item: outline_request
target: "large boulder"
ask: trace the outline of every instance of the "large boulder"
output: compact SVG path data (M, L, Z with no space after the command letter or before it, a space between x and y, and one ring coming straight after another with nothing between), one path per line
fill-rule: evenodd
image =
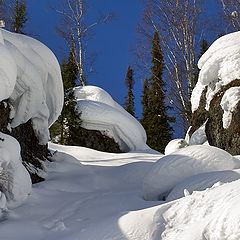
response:
M198 66L201 69L198 81L193 91L191 99L193 116L192 114L191 130L187 133L190 135L190 140L194 133L201 127L201 134L204 135L203 128L205 125L205 133L209 144L225 150L234 155L240 155L240 46L240 32L235 32L222 37L213 43L212 45L199 61Z
M0 131L11 135L19 141L21 148L21 156L24 164L31 176L33 183L43 180L42 173L43 166L42 163L48 156L47 144L49 140L49 128L58 117L62 109L63 101L63 88L60 67L56 58L49 48L38 41L27 36L10 32L0 28L0 83L1 87L0 92L0 112L1 116L0 123Z

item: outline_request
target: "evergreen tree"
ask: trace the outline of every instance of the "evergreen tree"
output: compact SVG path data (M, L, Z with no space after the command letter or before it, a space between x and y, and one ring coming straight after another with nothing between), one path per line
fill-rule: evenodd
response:
M133 89L134 83L133 74L133 70L129 65L127 72L125 80L125 83L128 90L128 93L125 99L125 101L124 108L133 116L135 116L134 107L134 98Z
M78 145L76 141L76 137L81 129L81 123L80 116L75 112L76 104L76 100L74 94L74 88L76 84L77 74L78 74L76 65L74 60L73 53L72 49L70 49L70 53L67 62L65 59L61 65L61 69L64 88L64 104L62 112L57 121L53 125L50 130L53 141L59 143L69 145Z
M208 40L202 39L202 41L200 43L200 54L198 58L198 61L204 53L208 50L209 46L208 42L206 41ZM199 71L197 64L195 67L194 79L193 83L194 82L193 88L194 88L198 80L198 78L200 70Z
M25 24L27 20L26 14L27 16L26 9L26 5L25 1L21 0L16 0L14 5L13 12L11 27L11 30L14 32L19 33L23 33L23 31Z
M163 54L160 46L158 33L155 31L152 43L152 64L151 73L152 75L149 81L149 88L145 82L144 90L146 95L147 91L147 100L143 98L144 107L146 108L142 121L142 123L147 133L148 140L147 142L150 147L161 152L164 152L165 147L170 140L171 140L172 132L173 131L169 123L170 120L172 120L167 114L167 110L170 108L165 105L165 84L162 77L164 68Z
M149 80L147 79L145 79L143 84L143 88L142 101L141 100L142 106L142 117L141 122L143 126L147 126L148 116L149 111L150 112L149 95Z

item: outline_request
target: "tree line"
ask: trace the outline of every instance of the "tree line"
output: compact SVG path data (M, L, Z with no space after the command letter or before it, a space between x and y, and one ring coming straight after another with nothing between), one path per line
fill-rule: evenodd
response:
M208 48L208 36L203 30L208 26L207 31L214 32L215 37L240 28L240 19L239 15L240 3L236 0L216 0L216 6L218 10L218 16L209 20L206 16L207 1L185 0L146 0L141 22L138 28L139 35L141 40L136 49L137 60L134 67L129 66L124 80L127 89L124 106L129 113L136 117L134 102L134 94L135 72L139 72L138 67L142 70L144 78L142 80L142 114L139 120L147 132L149 146L163 153L166 145L173 136L173 123L178 122L183 133L185 132L191 123L191 111L190 96L198 78L199 70L196 63L200 57ZM93 9L88 7L89 1L77 0L70 1L60 0L54 10L59 14L61 21L57 28L59 35L65 39L68 47L68 53L61 62L61 68L65 92L65 101L62 113L58 120L51 129L52 140L63 144L80 145L82 141L81 137L88 138L81 127L81 116L75 111L76 101L74 94L74 88L80 85L84 87L87 83L88 75L92 70L92 61L87 44L89 37L97 26L107 23L112 19L113 14L109 13L101 15L96 15L92 22L86 21L88 14ZM5 21L7 29L19 33L25 33L25 25L27 21L27 6L25 0L0 0L0 14ZM222 26L215 26L217 18ZM203 23L207 20L208 24Z

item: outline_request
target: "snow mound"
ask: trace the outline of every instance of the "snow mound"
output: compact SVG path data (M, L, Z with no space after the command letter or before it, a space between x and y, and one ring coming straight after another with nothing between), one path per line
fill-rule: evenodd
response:
M240 49L239 45L240 41L240 32L235 32L226 35L216 40L210 47L203 55L198 62L198 66L201 70L199 76L198 82L193 92L191 100L192 106L192 111L194 111L198 108L201 94L205 86L207 86L207 100L206 109L208 110L210 102L214 96L219 90L223 86L227 84L236 79L240 79Z
M230 126L232 117L232 114L235 110L240 99L240 87L232 87L225 92L223 96L220 104L223 110L224 110L223 119L223 128L227 128Z
M183 180L183 181L175 186L172 190L168 196L166 200L169 201L175 200L184 197L184 190L186 189L190 195L191 193L192 195L193 191L202 191L212 187L212 186L218 182L225 183L234 181L240 179L240 170L230 170L226 171L221 171L204 173L192 176Z
M213 186L213 188L200 192L195 192L191 195L174 202L168 208L163 214L161 211L154 216L161 221L161 226L165 226L158 231L158 237L164 240L176 240L174 239L183 240L200 240L204 239L213 240L224 240L228 239L234 240L238 240L240 236L240 179L231 183L227 183L219 186Z
M167 145L165 148L165 155L168 155L172 153L177 151L178 150L187 146L188 146L188 143L183 139L173 139L175 140L171 140Z
M26 122L31 119L34 131L41 144L46 144L49 139L48 127L57 119L61 111L63 103L63 88L60 68L57 60L53 53L45 45L34 39L24 35L13 33L0 29L0 82L1 86L0 95L0 101L9 98L12 109L11 113L12 121L11 126L15 127Z
M131 115L112 99L111 96L102 89L98 87L92 86L87 86L83 87L79 87L75 88L75 93L77 100L77 109L80 114L81 112L81 118L83 127L92 130L97 130L101 131L106 135L113 138L120 146L121 150L126 151L141 151L150 149L146 144L146 134L144 129L140 123Z
M149 200L155 200L164 199L168 194L175 186L186 178L194 175L206 172L218 171L227 170L232 170L236 165L236 160L230 154L223 150L215 147L204 145L193 145L179 150L176 153L165 156L155 163L152 169L146 176L143 181L143 193L144 199Z
M10 208L14 208L22 204L26 199L31 191L31 185L32 187L31 180L29 174L25 168L22 164L20 154L20 146L16 139L6 134L0 133L0 187L1 193L0 202L1 200L0 206L3 200L5 195L6 199L6 207Z

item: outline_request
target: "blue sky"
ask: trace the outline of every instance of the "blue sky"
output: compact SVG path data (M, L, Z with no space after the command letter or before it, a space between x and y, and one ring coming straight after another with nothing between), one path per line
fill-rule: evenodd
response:
M134 56L131 51L135 45L137 35L136 30L137 25L141 17L143 7L140 0L92 0L94 8L104 13L109 12L114 13L114 19L110 23L99 26L95 29L95 34L88 44L89 52L97 52L97 58L95 62L95 74L89 78L89 84L100 86L110 93L117 102L123 104L126 91L124 84L125 77L128 66L134 62ZM56 33L55 28L59 20L58 15L49 7L49 3L57 3L57 0L47 1L49 0L27 0L28 8L29 20L27 24L27 31L31 33L37 38L44 43L55 53L60 61L63 55L65 43ZM136 108L138 115L140 115L141 109L140 103L141 87L142 83L136 79L136 83L135 87L136 91Z

